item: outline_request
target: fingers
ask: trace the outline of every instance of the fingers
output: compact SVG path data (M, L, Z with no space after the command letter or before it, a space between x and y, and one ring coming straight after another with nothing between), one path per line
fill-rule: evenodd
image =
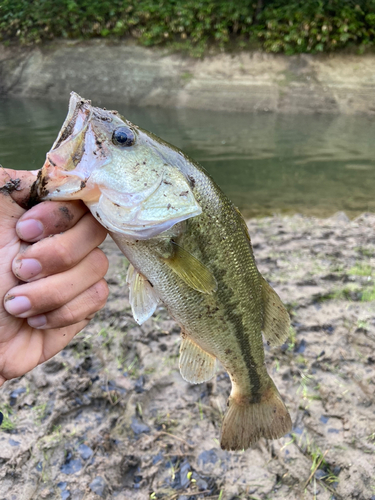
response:
M8 313L19 318L29 318L36 315L45 314L60 308L64 306L99 282L104 276L108 268L108 260L102 251L98 249L94 249L80 262L72 269L30 283L26 283L15 287L8 291L4 300L4 306ZM99 300L96 304L100 303L103 298L102 294L98 293Z
M97 311L103 308L107 300L109 291L106 281L103 279L63 306L51 312L34 316L28 318L28 323L31 327L39 329L60 328L75 324L81 321L91 319Z
M57 234L66 231L75 225L88 210L86 206L81 201L63 202L59 202L45 201L35 206L29 210L21 217L17 223L16 228L17 233L21 240L29 242L36 242L53 234Z
M10 198L22 207L26 207L30 194L30 190L37 177L37 171L19 171L11 169L6 169L2 167L0 169L0 188L2 193L10 195Z
M12 268L15 275L22 281L35 281L47 276L61 273L76 266L86 256L104 240L106 236L106 230L87 212L78 222L77 224L68 231L62 234L56 235L52 238L47 238L27 247L23 252L18 254L13 261ZM79 207L75 212L79 216ZM51 204L57 204L57 202L51 202Z
M0 220L1 218L0 232L1 238L0 245L9 243L4 240L4 236L8 231L13 231L17 220L25 211L13 198L22 197L26 197L25 192L29 192L30 189L20 187L27 184L22 182L20 178L21 174L29 174L35 181L35 176L33 176L27 172L18 172L14 170L6 169L0 167ZM20 174L18 178L16 174Z
M39 360L37 364L41 364L48 360L65 347L74 337L78 333L89 323L88 319L61 329L48 329L42 332L43 336L43 351ZM1 377L0 379L0 386L1 384Z

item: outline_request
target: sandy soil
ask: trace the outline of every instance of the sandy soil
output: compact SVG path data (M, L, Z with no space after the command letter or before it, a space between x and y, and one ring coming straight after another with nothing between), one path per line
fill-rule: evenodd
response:
M320 220L300 217L270 218L248 221L258 266L288 306L292 319L291 339L281 348L267 348L266 355L269 370L290 410L294 425L292 433L277 441L261 440L255 448L244 452L223 452L218 443L222 416L230 387L226 372L219 370L215 382L193 386L183 381L178 371L179 329L162 308L140 328L131 317L125 283L126 261L110 240L103 244L112 264L108 275L111 293L107 306L84 331L58 356L20 379L7 382L0 393L0 406L5 418L0 430L0 500L52 499L91 500L103 498L123 500L164 499L190 500L208 498L224 500L235 499L375 499L375 409L374 405L375 327L374 301L375 295L375 215L364 215L351 222L341 213L330 219Z

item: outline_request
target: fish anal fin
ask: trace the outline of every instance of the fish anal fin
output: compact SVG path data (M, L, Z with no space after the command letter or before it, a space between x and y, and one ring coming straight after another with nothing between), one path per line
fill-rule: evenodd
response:
M227 450L240 450L248 448L257 442L260 438L277 439L291 431L292 427L292 422L288 411L283 402L277 389L270 378L271 384L262 394L259 402L252 403L250 397L229 397L228 404L229 408L224 418L221 439L221 448Z
M126 280L129 286L130 291L129 294L129 299L134 319L140 325L146 321L147 319L151 317L155 310L159 301L157 295L156 295L152 286L145 276L144 276L130 264L128 270Z
M186 381L195 384L202 383L213 378L216 372L216 358L206 352L194 342L187 337L183 337L180 349L180 353L179 364L181 375Z
M190 253L172 241L173 252L171 257L165 259L166 264L190 287L202 293L211 294L217 289L217 283L215 278L209 269Z
M262 294L264 307L263 334L267 342L272 345L282 345L287 339L289 335L290 323L290 318L288 313L280 298L270 285L262 278L261 282L262 288Z

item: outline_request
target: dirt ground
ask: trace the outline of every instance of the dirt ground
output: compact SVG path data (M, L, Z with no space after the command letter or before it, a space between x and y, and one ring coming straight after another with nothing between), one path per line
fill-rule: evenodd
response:
M224 370L219 370L213 382L193 386L183 381L178 371L179 329L163 307L141 327L132 320L125 281L127 261L109 239L103 245L110 260L109 281L111 294L107 305L84 331L59 355L20 379L7 382L0 392L0 408L5 417L0 430L0 500L58 499L85 500L104 499L131 500L156 499L182 500L215 499L314 499L375 499L375 406L374 402L375 338L375 215L364 214L353 222L341 213L324 220L294 216L250 220L249 225L258 267L278 292L291 313L292 327L289 341L280 348L266 348L267 365L292 415L293 432L278 441L261 440L254 448L243 452L224 452L219 447L220 426L231 384Z

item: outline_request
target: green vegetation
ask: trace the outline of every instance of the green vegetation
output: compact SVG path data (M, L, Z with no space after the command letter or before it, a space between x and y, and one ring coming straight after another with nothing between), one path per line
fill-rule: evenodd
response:
M1 412L3 416L3 421L1 425L1 429L4 431L11 431L15 428L15 424L12 418L12 412L11 407L7 404L3 406L2 405Z
M132 37L145 46L159 45L187 51L191 54L199 56L211 47L227 50L234 48L261 48L270 52L283 52L288 54L329 51L355 46L360 51L375 44L375 0L239 0L232 2L224 0L35 0L0 0L0 40L7 43L18 41L26 45L59 38L86 39L97 37L108 37L115 38Z

